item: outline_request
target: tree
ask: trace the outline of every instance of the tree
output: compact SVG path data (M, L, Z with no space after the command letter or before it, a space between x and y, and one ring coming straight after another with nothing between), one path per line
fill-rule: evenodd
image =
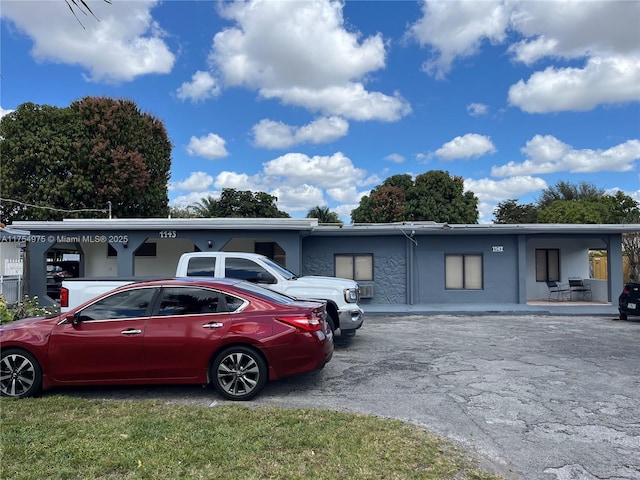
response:
M375 188L369 195L362 198L359 206L351 212L352 223L389 223L402 221L406 219L406 194L400 187L387 185L384 184Z
M199 202L193 205L194 210L203 217L213 218L218 217L243 218L290 218L289 214L278 209L276 204L277 198L264 192L240 191L226 187L222 192L220 198L216 199L211 196L204 198Z
M451 177L448 172L435 170L418 175L414 180L407 174L395 175L386 179L383 184L374 188L369 195L362 198L359 206L352 211L351 215L353 223L379 223L409 221L429 221L455 223L477 223L479 214L477 208L478 200L473 192L464 192L464 183L461 177Z
M314 218L318 219L318 222L328 224L332 223L337 224L341 224L343 223L340 219L337 213L333 212L326 206L316 206L308 211L306 218Z
M623 253L627 259L629 267L629 274L636 282L640 281L640 213L634 212L636 213L631 213L625 218L624 223L637 225L638 228L636 232L623 234L622 239L622 245Z
M538 223L546 223L587 224L599 224L603 223L602 214L597 202L578 200L555 200L549 205L539 211L537 217Z
M218 211L217 200L212 196L208 196L201 199L201 201L187 207L187 209L193 210L197 216L205 218L215 218L219 216Z
M459 176L450 176L448 172L437 170L433 170L416 176L413 189L408 194L410 220L431 220L437 222L442 222L462 224L472 224L477 223L479 215L478 208L478 199L472 191L464 192L464 179Z
M169 206L169 218L196 218L203 217L195 209L194 205L189 205L185 207L179 206Z
M499 203L494 210L494 223L499 224L511 224L536 223L537 215L537 207L533 204L518 205L516 199L510 199Z
M121 217L165 217L168 212L167 186L171 159L171 145L163 123L150 115L141 113L132 101L106 98L86 97L63 108L25 103L0 120L0 136L4 139L0 143L0 191L4 200L0 202L0 215L4 222L19 220L59 220L65 217L82 218L104 216L109 203L113 215Z
M585 182L578 184L574 184L564 181L558 181L555 186L551 186L544 190L537 202L537 207L541 209L549 206L554 202L558 200L572 201L583 200L596 200L604 195L604 190L599 189L592 184Z
M589 183L572 184L568 182L560 181L555 185L544 190L536 204L519 205L516 200L509 200L499 203L494 211L494 223L560 223L611 224L626 223L628 218L634 218L640 211L638 203L629 196L620 191L611 195Z

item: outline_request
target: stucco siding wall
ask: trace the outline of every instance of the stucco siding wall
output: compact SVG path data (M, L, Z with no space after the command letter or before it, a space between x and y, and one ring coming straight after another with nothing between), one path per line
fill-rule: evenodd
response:
M374 281L359 281L361 285L373 285L373 296L369 299L362 299L362 304L405 304L407 299L406 239L402 237L368 236L346 237L308 237L303 240L303 275L318 275L335 276L334 254L373 254Z

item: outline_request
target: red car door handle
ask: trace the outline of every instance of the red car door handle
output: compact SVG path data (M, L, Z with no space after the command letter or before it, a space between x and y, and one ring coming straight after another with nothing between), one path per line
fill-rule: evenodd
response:
M203 328L219 328L223 327L223 323L217 322L210 322L212 323L205 324L204 323Z
M142 333L142 331L138 329L129 329L127 330L123 330L121 333L121 334L126 335L137 335Z

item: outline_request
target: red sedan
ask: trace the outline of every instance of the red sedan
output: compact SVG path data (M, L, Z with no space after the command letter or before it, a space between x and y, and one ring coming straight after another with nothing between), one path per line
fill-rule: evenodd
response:
M2 396L27 397L54 386L136 384L213 384L223 397L233 400L247 400L255 396L269 380L323 368L333 354L333 337L326 321L325 303L315 301L299 301L253 284L233 279L201 280L192 278L134 283L114 290L61 315L19 320L0 327L0 392Z

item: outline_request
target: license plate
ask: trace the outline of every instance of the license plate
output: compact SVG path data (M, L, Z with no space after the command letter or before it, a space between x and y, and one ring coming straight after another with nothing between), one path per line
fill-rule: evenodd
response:
M632 310L636 309L636 304L634 303L628 303L627 305L627 309L632 309Z

